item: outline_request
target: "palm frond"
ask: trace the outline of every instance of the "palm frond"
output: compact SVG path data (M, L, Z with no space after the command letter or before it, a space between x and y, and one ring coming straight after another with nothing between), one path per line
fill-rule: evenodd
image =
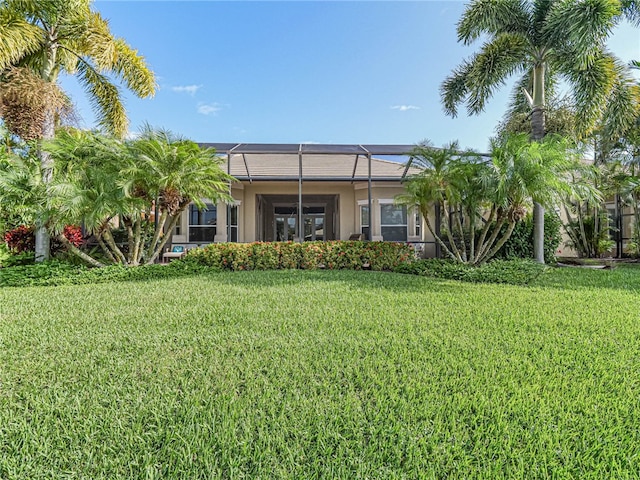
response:
M453 74L446 78L440 87L440 92L445 113L453 117L457 117L457 107L464 99L468 94L469 90L468 83L468 76L472 66L468 61L464 61L461 65L454 70Z
M477 114L483 111L487 100L492 97L496 89L504 85L511 75L521 70L528 53L528 44L521 36L505 34L497 37L491 42L484 44L480 52L474 56L470 62L471 67L466 75L468 95L466 104L469 114Z
M12 65L18 64L20 60L27 56L36 52L43 47L43 35L41 29L22 18L11 12L0 8L0 71L1 71Z
M122 102L119 90L105 75L101 74L87 61L83 59L78 66L78 72L80 81L89 96L94 111L98 119L98 124L108 132L120 137L124 136L127 132L128 122L124 106Z
M139 55L137 51L132 49L123 39L115 39L116 60L111 70L115 73L126 83L127 87L139 97L144 98L153 96L156 89L155 77L153 73L147 66L143 57Z
M458 39L467 45L478 39L483 34L488 34L491 38L504 33L509 33L525 35L529 28L530 20L526 2L522 0L474 0L467 7L457 26Z
M637 0L621 0L622 8L622 13L625 18L633 24L640 27L640 2Z
M599 53L616 23L617 19L621 13L619 2L608 0L560 0L552 5L547 16L543 32L547 44L554 45L567 45L573 52L574 62L583 69L598 61Z
M637 121L640 116L640 86L637 81L630 73L628 68L619 62L615 63L615 78L613 88L607 100L607 103L603 118L605 138L618 139L626 134L631 128L635 126Z
M65 19L64 24L60 26L60 41L68 50L72 50L77 56L90 58L97 69L102 72L110 69L116 60L116 49L114 39L109 29L107 21L102 18L99 13L88 10L81 12L77 12ZM76 73L72 69L69 73Z
M613 90L616 82L616 60L614 56L604 51L600 51L598 55L588 69L583 69L578 65L572 64L573 58L563 59L560 70L573 86L573 96L576 109L576 127L578 135L585 136L591 132L596 124L602 117L606 107L607 99Z

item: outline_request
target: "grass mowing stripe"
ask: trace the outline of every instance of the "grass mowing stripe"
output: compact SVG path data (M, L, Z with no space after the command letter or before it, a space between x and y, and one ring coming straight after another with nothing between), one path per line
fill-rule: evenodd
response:
M620 269L602 276L556 270L533 288L436 281L419 277L371 272L243 272L148 282L86 286L9 289L0 292L0 478L441 478L445 476L472 478L572 478L636 478L640 454L638 376L640 328L636 311L638 269ZM606 280L607 288L597 288L598 278Z

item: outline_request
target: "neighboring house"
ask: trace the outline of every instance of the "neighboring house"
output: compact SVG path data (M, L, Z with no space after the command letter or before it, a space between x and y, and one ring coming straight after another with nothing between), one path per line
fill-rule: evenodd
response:
M199 211L195 205L191 205L172 234L171 243L189 247L198 246L213 242L348 240L362 235L363 240L414 242L426 255L435 256L435 245L416 209L394 204L394 197L404 191L402 180L416 170L397 162L373 157L405 154L413 149L413 145L351 145L283 144L269 145L247 144L201 144L214 148L226 161L227 171L238 180L231 185L233 204L208 204L206 210Z

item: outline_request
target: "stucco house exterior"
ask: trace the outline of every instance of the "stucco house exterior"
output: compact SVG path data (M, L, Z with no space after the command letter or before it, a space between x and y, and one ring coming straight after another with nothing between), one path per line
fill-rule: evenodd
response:
M411 242L426 255L435 256L435 242L426 230L418 209L394 204L394 198L404 191L402 179L416 171L400 162L378 157L406 155L415 146L409 145L233 144L200 144L214 148L225 161L227 171L238 180L229 186L234 202L230 205L208 203L207 210L199 211L194 204L190 206L171 235L171 244L191 248L215 242L294 241L367 239L375 241L392 241Z
M439 257L439 248L416 208L395 205L394 198L404 192L403 179L419 170L404 165L415 145L356 145L203 143L202 146L213 147L223 159L227 172L238 180L230 185L233 204L207 202L207 210L200 211L191 204L170 236L170 245L189 249L215 242L346 240L354 239L409 242L425 257ZM614 246L609 255L621 257L631 239L633 212L616 198L607 203ZM564 257L576 256L576 251L567 246L568 236L563 231L563 238L557 254ZM567 221L564 210L558 209L562 220ZM433 213L432 225L438 224Z

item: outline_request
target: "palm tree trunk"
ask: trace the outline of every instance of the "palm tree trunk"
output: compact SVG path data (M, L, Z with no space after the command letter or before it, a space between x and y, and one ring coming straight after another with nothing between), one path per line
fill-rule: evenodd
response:
M48 220L43 212L40 212L36 223L35 240L35 262L41 262L50 258L50 236L46 226ZM55 81L55 66L57 55L57 42L56 33L51 31L47 40L48 48L45 52L42 67L41 75L43 80L50 82ZM49 153L42 150L42 141L40 141L37 150L37 154L40 159L41 170L42 174L42 181L46 187L52 180L53 163ZM54 138L55 134L55 117L53 111L47 111L42 130L42 140L50 140Z
M117 264L118 262L117 260L107 245L102 238L101 234L99 234L95 237L97 237L98 243L107 256L112 262L112 263Z
M125 265L127 264L127 259L117 245L109 228L106 228L102 234L104 240L106 244L107 244L118 261Z
M125 226L127 233L127 244L128 246L127 263L136 266L134 253L135 247L135 239L133 225L133 221L131 217L123 217L123 222Z
M446 245L440 237L434 230L429 219L428 211L424 211L426 212L422 212L426 224L428 229L436 241L445 252L449 256L455 261L457 261L456 257L450 249Z
M162 240L156 247L150 257L146 262L146 264L153 264L168 241L171 235L169 233L164 236ZM171 217L167 228L167 232L172 232L176 225L181 215L182 211L179 211L175 216Z
M515 221L510 221L508 228L504 235L498 241L492 249L481 259L479 264L484 264L488 260L492 258L506 242L510 238L515 227L516 223Z
M477 251L476 258L482 253L483 248L485 240L489 230L491 224L492 224L496 214L496 209L495 205L493 205L489 216L482 230L476 246Z
M49 259L50 255L50 236L46 226L48 220L43 212L39 212L37 222L36 220L35 243L35 259L37 263ZM53 166L51 155L39 146L37 153L40 159L40 163L42 176L42 180L45 186L51 183ZM55 132L54 116L53 112L49 112L46 116L45 122L43 128L43 140L54 138Z
M459 232L461 238L462 260L466 263L468 259L467 256L467 252L466 241L464 237L464 229L462 223L462 208L459 208L456 213L456 222Z
M470 248L469 263L473 263L475 259L475 212L470 212L469 219L470 217Z
M506 220L506 215L501 215L497 218L494 230L488 240L484 244L479 246L478 253L476 260L476 264L482 260L482 259L487 257L487 253L489 252L494 244L499 233Z
M142 247L141 249L142 241L141 224L141 220L139 217L135 222L133 237L134 237L134 243L133 241L134 246L131 255L132 260L134 265L139 265L140 261L141 254Z
M532 126L531 141L539 141L543 139L545 135L545 114L544 110L545 106L545 64L542 60L534 67L533 74L533 99L531 125ZM534 201L533 217L534 225L533 240L535 261L544 264L544 208L538 203Z
M441 209L444 213L445 220L447 224L447 227L445 231L447 239L449 242L451 247L451 251L454 253L456 261L463 263L462 257L457 246L453 237L451 234L451 227L450 229L451 223L449 212L449 208L445 207Z
M157 223L154 234L148 249L147 258L150 258L155 250L159 239L164 230L165 223L168 217L168 213L166 209L163 209L159 220Z
M89 264L95 267L103 267L104 265L93 258L78 248L74 245L73 245L62 233L58 235L58 240L71 252Z

